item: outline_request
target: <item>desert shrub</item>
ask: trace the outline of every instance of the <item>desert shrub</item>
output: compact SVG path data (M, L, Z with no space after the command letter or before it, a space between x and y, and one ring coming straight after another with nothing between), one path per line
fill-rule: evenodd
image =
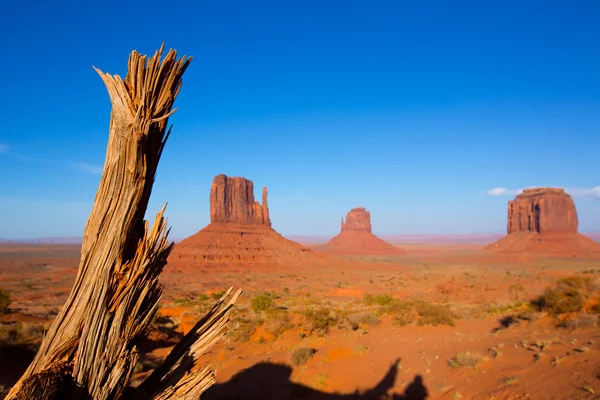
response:
M303 364L305 363L313 357L316 352L316 350L312 348L304 347L302 347L295 350L292 355L292 363L294 366L298 366Z
M454 316L448 308L442 305L434 304L420 301L416 303L416 310L420 318L419 318L417 323L422 326L427 325L435 326L440 325L444 325L455 326L453 318Z
M394 300L392 296L385 294L379 294L373 295L366 293L363 300L366 305L376 305L383 306L391 304Z
M256 312L263 311L268 309L272 306L273 302L273 300L269 294L268 293L264 293L253 298L251 302L253 310Z
M477 353L465 352L459 352L448 361L448 365L452 368L464 367L467 368L474 368L483 360L483 356Z
M588 292L590 288L591 280L586 277L574 276L576 277L563 278L557 281L554 287L547 287L542 294L530 302L533 307L538 311L542 311L547 312L555 316L568 313L581 311L583 309Z
M517 301L518 302L504 305L499 305L494 302L494 303L488 305L487 308L487 313L494 315L497 314L504 314L508 312L513 311L521 307L524 303Z
M559 279L556 283L556 287L560 290L569 289L575 289L580 290L588 288L591 284L591 280L589 277L573 276Z
M516 301L514 300L519 300L521 295L524 291L524 289L523 285L519 282L510 285L508 289L509 295L511 299L511 300Z
M583 312L576 315L566 318L558 324L560 326L569 329L580 329L600 327L600 319L598 315L588 314Z
M336 313L336 315L339 315L338 321L338 325L337 325L339 329L350 330L356 331L360 328L360 324L363 324L373 326L379 324L380 320L374 312L361 312L352 314L342 313Z
M235 317L230 321L227 336L231 341L240 343L247 342L256 330L263 322L261 319L247 319L239 317Z
M380 322L379 318L372 312L362 312L364 313L353 314L347 317L349 318L347 319L354 323L359 324L363 323L364 324L373 326L379 324Z
M8 308L11 303L11 298L10 294L6 289L0 288L0 314L3 314L7 312Z
M284 332L292 328L288 314L286 311L277 309L269 309L267 312L267 317L264 323L264 328L267 333L272 334L275 338L279 338Z
M327 333L330 326L334 326L338 322L338 318L336 314L332 311L326 308L321 308L319 309L311 310L307 310L305 313L310 325L309 328L311 332L315 331L319 333Z
M47 327L46 325L38 324L33 324L25 322L13 322L15 323L4 324L0 324L0 348L7 347L17 347L26 348L33 352L37 351L42 340Z
M397 323L401 326L409 325L415 323L420 326L431 325L431 326L444 325L454 326L454 318L457 318L448 307L442 305L430 303L420 300L412 301L396 300L390 305L381 309L381 311L392 315Z
M208 300L209 297L206 294L202 293L198 296L198 300L200 301L204 301Z
M182 298L176 298L173 300L175 305L182 306L188 306L190 303L190 299L184 297Z

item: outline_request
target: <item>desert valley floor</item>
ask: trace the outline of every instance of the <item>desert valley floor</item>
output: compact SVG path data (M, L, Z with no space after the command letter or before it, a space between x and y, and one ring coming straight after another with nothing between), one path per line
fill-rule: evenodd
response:
M142 355L132 385L144 378L227 288L244 289L232 315L229 333L201 361L201 365L211 362L217 370L217 384L204 394L206 399L382 399L596 399L600 390L600 331L598 327L600 260L571 258L510 258L483 250L483 244L402 244L405 254L345 256L329 256L314 265L266 266L190 269L168 264L163 274L164 297L147 339L139 345ZM0 287L9 290L13 300L8 313L0 316L0 385L7 390L25 370L45 330L68 295L77 271L79 248L73 245L9 245L0 245ZM578 312L539 311L529 301L556 286L559 280L569 288L567 296L591 288Z

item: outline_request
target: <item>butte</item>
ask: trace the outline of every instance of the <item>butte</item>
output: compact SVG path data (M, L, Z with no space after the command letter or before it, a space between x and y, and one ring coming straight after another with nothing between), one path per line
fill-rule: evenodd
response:
M327 243L316 248L331 254L348 255L398 255L407 253L402 249L392 245L383 240L372 233L370 214L364 207L359 207L353 209L347 213L346 220L342 217L341 224L341 232Z
M262 205L254 199L254 189L253 182L241 177L230 177L222 174L214 177L210 192L210 224L193 235L176 244L169 258L169 264L173 270L220 269L228 270L246 268L255 269L265 267L316 264L324 257L303 246L283 237L272 228L267 201L267 189L263 187L262 198Z
M525 190L514 199L508 203L508 212L507 235L498 241L488 246L484 250L509 255L548 257L570 257L593 258L600 256L600 244L585 236L578 233L578 218L574 200L561 188L535 188Z

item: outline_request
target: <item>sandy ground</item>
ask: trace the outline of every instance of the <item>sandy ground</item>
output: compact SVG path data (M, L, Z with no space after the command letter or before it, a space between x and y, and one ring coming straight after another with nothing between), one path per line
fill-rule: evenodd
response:
M249 269L241 267L179 272L168 266L162 279L166 289L159 313L164 319L142 345L144 371L136 375L137 382L163 359L177 339L191 327L213 301L210 295L232 286L245 289L232 317L231 333L199 361L215 365L218 383L205 394L208 399L238 398L373 399L594 399L600 392L600 332L597 327L557 328L555 318L542 314L533 319L502 325L508 315L516 315L525 303L560 278L578 275L589 277L597 282L600 278L600 260L552 259L513 261L481 252L482 245L427 244L421 245L401 244L408 255L343 257L328 267L307 265L302 267ZM63 303L75 278L78 256L76 245L0 246L0 287L6 288L12 295L11 313L0 317L4 325L18 320L26 324L47 324ZM447 307L455 314L454 326L402 326L380 307L364 304L364 294L386 295L406 301L418 300ZM374 323L360 323L357 330L333 323L325 332L311 332L302 317L306 310L328 309L334 314L369 313L378 317ZM9 387L25 368L32 354L26 350L1 348L0 353L0 384ZM251 301L266 290L272 295L274 312L253 311ZM293 365L293 353L303 346L315 350L314 355L299 365ZM456 356L466 358L468 362L452 362ZM239 334L247 326L251 326L246 335ZM277 319L285 315L285 324Z

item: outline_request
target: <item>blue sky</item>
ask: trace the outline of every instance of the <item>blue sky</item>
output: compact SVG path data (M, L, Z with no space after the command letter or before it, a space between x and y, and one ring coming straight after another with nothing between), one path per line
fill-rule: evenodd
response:
M132 2L38 1L5 3L0 18L3 46L0 149L0 237L80 236L93 202L106 149L110 104L105 88L91 66L124 76L130 50L151 54L163 43L193 57L176 104L179 109L171 119L174 127L161 162L147 216L152 217L165 201L173 238L185 238L209 222L208 194L212 177L220 173L253 179L257 195L266 184L274 228L284 234L336 234L340 218L352 207L364 206L371 211L374 233L498 233L506 230L506 204L520 188L543 185L567 187L577 203L581 231L600 231L600 51L600 3L596 1L308 1L228 1Z

